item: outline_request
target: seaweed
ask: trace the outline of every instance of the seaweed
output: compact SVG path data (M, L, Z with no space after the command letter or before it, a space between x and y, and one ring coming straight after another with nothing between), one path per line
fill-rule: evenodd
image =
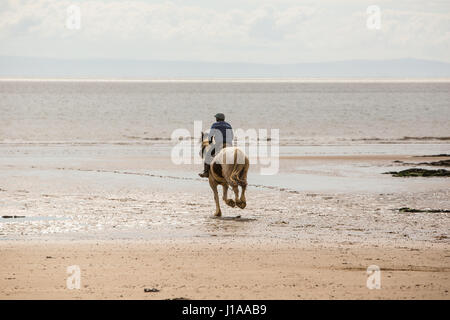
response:
M416 213L450 213L450 210L442 209L415 209L407 207L403 207L398 209L399 212Z
M450 154L436 154L434 155L430 155L414 156L415 157L422 157L420 158L427 157L450 157Z
M443 166L447 167L450 166L450 159L445 159L447 160L443 160L432 162L426 162L418 163L418 165L422 165L435 166Z
M450 177L450 171L449 171L445 169L431 170L419 168L410 168L412 169L408 169L400 171L393 171L382 173L385 174L390 174L395 177Z
M5 216L1 216L1 218L6 219L10 219L21 218L25 218L25 216L11 215L3 215Z
M441 140L445 141L450 140L450 137L431 137L433 136L416 137L405 136L402 138L398 140L420 140Z

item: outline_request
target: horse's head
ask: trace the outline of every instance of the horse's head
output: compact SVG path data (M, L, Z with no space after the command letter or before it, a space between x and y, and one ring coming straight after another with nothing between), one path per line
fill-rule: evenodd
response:
M201 133L201 137L199 143L200 141L201 146L200 157L204 158L203 157L205 153L205 151L209 146L210 145L208 133L206 133L202 131Z

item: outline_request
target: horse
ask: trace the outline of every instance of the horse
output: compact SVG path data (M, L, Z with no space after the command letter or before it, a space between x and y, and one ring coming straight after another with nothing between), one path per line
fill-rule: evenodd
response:
M220 207L218 192L218 185L221 185L223 190L223 199L226 204L231 207L237 206L243 210L246 206L246 200L245 193L247 185L247 175L249 168L249 159L241 149L234 147L225 145L220 152L216 154L212 160L210 165L209 184L214 194L214 198L216 206L215 216L219 218L222 214ZM206 153L210 150L211 146L207 135L202 132L201 135L201 149L200 154L203 159ZM229 199L227 193L230 186L235 194L235 200ZM239 197L239 185L241 188L241 194Z

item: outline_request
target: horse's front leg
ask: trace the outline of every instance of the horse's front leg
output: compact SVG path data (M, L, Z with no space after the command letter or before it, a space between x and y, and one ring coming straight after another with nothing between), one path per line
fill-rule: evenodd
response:
M223 192L223 199L226 204L231 207L235 207L235 201L231 199L228 199L227 195L228 191L228 185L226 184L222 184Z
M220 217L221 215L221 211L219 201L219 199L217 187L218 186L216 182L211 179L211 175L209 181L209 182L214 194L214 198L216 205L216 209L215 216Z

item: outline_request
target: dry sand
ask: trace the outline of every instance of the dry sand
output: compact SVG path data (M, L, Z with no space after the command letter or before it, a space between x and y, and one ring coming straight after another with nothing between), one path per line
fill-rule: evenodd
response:
M172 299L176 298L197 299L449 299L450 279L450 251L447 246L436 244L432 246L389 247L377 246L317 246L282 243L265 243L259 244L205 240L196 242L68 242L34 243L9 241L0 243L2 261L0 269L0 299ZM69 290L66 285L67 273L66 267L77 264L81 270L81 288ZM381 289L368 290L366 268L374 264L381 268ZM144 292L144 288L160 290L158 292Z

